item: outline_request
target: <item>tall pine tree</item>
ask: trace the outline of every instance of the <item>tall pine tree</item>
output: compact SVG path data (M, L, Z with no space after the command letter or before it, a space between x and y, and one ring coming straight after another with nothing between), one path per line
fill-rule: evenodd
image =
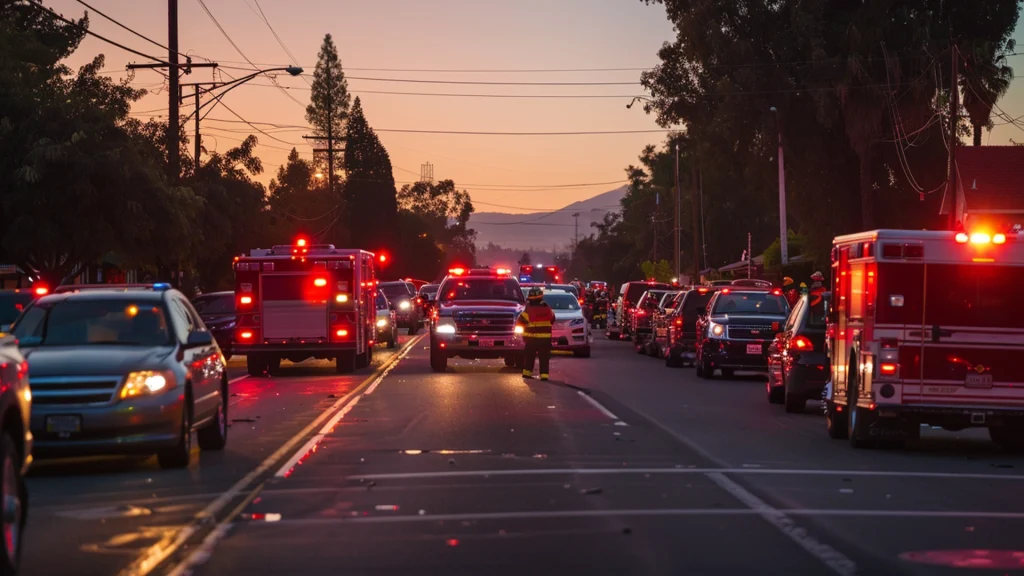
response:
M348 217L348 230L351 238L359 247L373 251L382 250L393 252L398 247L394 245L394 232L397 220L397 209L396 189L389 154L367 121L358 96L354 102L347 123L344 163L348 175L344 187L344 196Z
M334 138L334 148L340 149L345 130L345 123L349 115L351 99L341 62L331 34L326 34L320 49L311 87L310 103L306 109L306 119L312 127L314 135L325 139L317 141L317 148L328 148L327 136ZM327 174L329 164L327 154L318 154L318 167ZM333 154L333 168L336 173L342 170L342 152ZM330 177L325 177L324 182L330 181ZM335 178L335 184L341 179Z

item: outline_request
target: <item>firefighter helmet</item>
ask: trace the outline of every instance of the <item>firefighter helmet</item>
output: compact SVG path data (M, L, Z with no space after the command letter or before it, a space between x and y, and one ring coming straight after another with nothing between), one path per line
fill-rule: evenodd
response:
M790 277L786 276L788 277L784 277L782 284L783 288L787 290L790 289L795 286L794 280Z
M822 273L819 271L815 271L811 276L811 280L815 282L822 282L824 281L824 277Z
M527 297L528 301L536 303L543 300L543 291L539 288L535 287L530 289Z

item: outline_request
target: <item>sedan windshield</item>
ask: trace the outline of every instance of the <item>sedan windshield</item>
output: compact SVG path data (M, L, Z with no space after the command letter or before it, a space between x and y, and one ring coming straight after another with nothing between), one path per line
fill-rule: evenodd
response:
M198 313L205 316L210 315L226 315L235 313L235 300L234 293L226 294L211 294L199 296L192 300L192 303Z
M122 345L157 346L170 344L170 334L163 306L153 303L134 303L120 299L104 301L64 301L47 308L39 307L30 308L14 327L13 331L23 346L72 346L109 344Z
M403 299L410 299L410 294L409 289L405 283L385 283L380 285L380 289L390 300Z
M783 297L765 292L736 292L728 294L720 294L713 309L712 314L751 314L782 315L788 313L788 305Z
M562 292L560 293L550 292L544 294L543 299L553 310L579 310L581 309L576 298L572 295L568 293Z

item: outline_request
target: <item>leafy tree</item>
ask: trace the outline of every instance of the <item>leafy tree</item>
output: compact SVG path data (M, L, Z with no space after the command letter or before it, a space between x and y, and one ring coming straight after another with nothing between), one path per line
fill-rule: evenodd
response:
M385 249L392 252L396 249L394 238L398 208L392 166L388 152L366 120L360 100L356 96L347 125L346 146L344 155L347 177L344 187L344 199L348 212L347 227L353 241L370 250ZM397 254L398 259L405 254Z
M310 103L306 109L306 119L313 128L314 135L325 139L331 131L331 136L340 142L345 132L345 123L348 117L351 99L340 59L331 34L326 34L321 45L311 87ZM334 153L333 164L336 171L342 167L342 153ZM327 140L322 140L323 147L327 148ZM322 166L327 166L326 160Z
M316 169L312 163L300 157L297 150L293 148L288 157L285 165L279 167L275 178L271 180L269 187L269 222L273 232L273 243L289 242L299 235L308 236L314 243L328 240L337 242L341 240L331 235L342 215L340 199L331 195L321 179L315 178Z
M657 262L646 261L641 264L641 268L644 274L645 279L653 279L660 282L670 282L674 275L673 266L666 260L662 259Z
M437 182L420 182L410 185L406 185L399 191L397 199L400 209L415 214L423 219L429 228L431 234L441 245L445 254L445 265L452 263L472 266L475 262L475 232L467 226L474 208L467 192L458 190L454 182L448 179Z
M961 77L963 104L973 129L973 144L979 147L982 143L982 128L991 127L991 115L996 102L1006 94L1014 77L1014 71L1008 64L1007 57L1015 51L1015 43L1012 37L995 42L985 42L963 53L965 61L965 70Z
M6 223L0 240L1 258L56 285L108 254L119 251L135 263L151 257L150 246L159 246L166 261L176 261L189 254L188 230L199 204L189 188L169 188L147 131L126 116L132 103L144 94L126 82L116 83L97 73L105 66L102 54L75 72L60 62L77 47L89 22L83 18L77 27L59 23L37 8L36 1L6 2L0 9L0 217Z

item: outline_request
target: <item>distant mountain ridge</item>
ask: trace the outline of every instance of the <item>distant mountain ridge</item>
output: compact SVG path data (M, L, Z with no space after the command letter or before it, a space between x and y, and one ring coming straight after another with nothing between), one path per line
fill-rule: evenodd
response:
M525 214L510 214L498 212L477 212L470 217L469 227L477 231L477 246L485 246L490 242L505 247L525 250L530 248L568 250L575 234L575 220L571 214L579 212L579 234L581 238L596 232L591 223L603 221L606 214L621 211L620 202L629 187L624 186L569 205L556 211Z

